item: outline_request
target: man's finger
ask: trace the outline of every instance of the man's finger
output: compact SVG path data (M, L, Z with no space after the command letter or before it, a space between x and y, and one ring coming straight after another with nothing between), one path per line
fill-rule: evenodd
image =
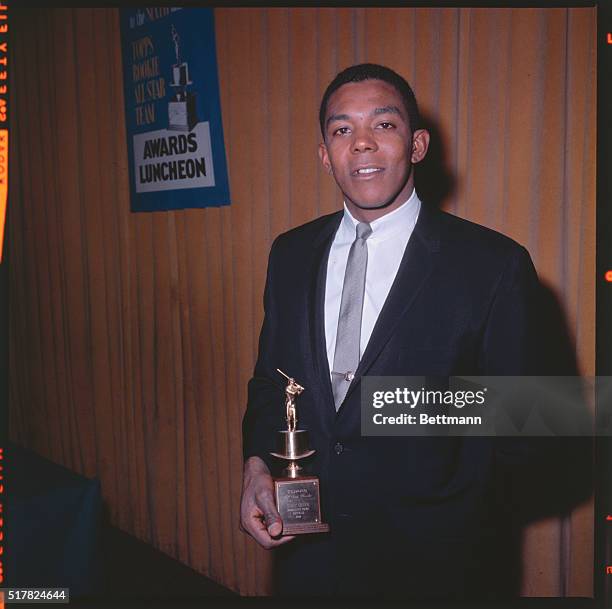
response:
M272 547L275 547L279 545L282 545L295 539L295 536L285 536L276 540L276 539L271 541L275 545Z
M264 532L261 538L255 538L263 547L267 549L271 549L292 541L296 536L291 536L281 537L276 539L271 537Z
M268 510L265 514L265 518L264 522L266 526L268 532L271 537L275 537L279 536L282 532L282 521L277 511Z
M289 536L277 538L276 539L271 536L266 528L264 522L258 521L258 526L248 526L247 531L263 548L270 549L282 545L294 539L296 536ZM277 525L281 526L280 521Z
M264 522L269 534L273 537L280 535L282 531L282 520L276 506L272 492L268 488L266 491L259 493L257 497L257 502L261 511L264 516Z

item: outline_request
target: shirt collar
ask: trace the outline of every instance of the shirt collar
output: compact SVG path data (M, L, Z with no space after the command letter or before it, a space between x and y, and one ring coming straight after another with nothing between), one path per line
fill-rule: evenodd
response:
M368 240L381 241L391 238L401 233L408 233L412 231L415 225L420 210L421 202L416 192L414 188L411 197L396 209L371 222L372 234ZM354 218L344 202L344 213L341 225L341 229L345 238L352 242L355 238L356 225L360 222Z

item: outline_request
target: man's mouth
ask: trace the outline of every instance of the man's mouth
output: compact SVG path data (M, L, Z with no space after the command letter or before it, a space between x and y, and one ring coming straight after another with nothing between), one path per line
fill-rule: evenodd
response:
M362 167L356 169L352 171L351 175L355 177L364 177L373 176L382 173L384 170L384 168L378 167Z

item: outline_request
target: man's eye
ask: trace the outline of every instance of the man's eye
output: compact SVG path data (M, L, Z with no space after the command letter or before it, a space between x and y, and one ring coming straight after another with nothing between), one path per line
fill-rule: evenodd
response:
M349 132L349 128L347 127L341 127L333 131L333 135L344 135L348 133Z
M383 129L392 129L396 126L395 125L389 122L383 122L378 125Z

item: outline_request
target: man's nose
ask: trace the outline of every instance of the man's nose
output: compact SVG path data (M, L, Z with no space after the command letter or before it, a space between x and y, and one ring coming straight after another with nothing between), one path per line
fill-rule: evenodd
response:
M353 152L360 153L360 152L373 151L377 150L377 146L376 141L373 135L369 129L361 129L355 132L353 144Z

